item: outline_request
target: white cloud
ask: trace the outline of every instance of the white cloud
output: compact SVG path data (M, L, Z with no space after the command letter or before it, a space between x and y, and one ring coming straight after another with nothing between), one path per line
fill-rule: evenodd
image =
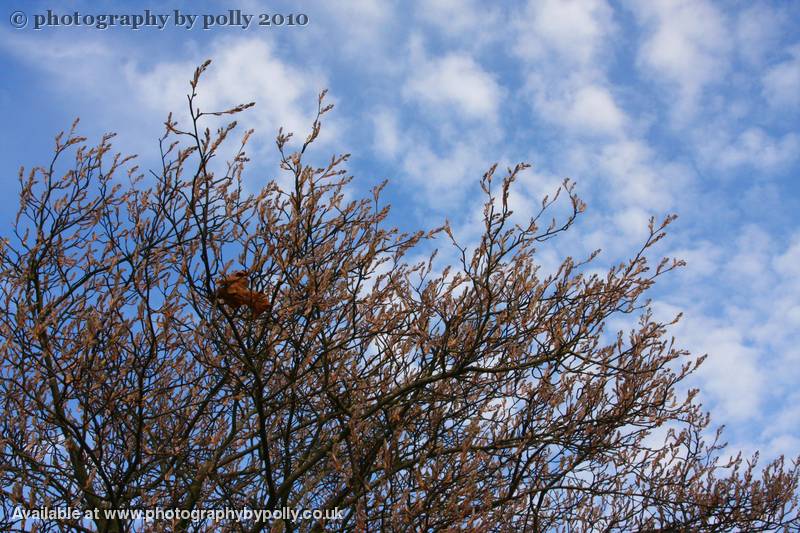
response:
M800 44L796 44L789 49L790 59L781 62L768 69L762 80L763 86L762 90L765 97L771 106L779 110L797 110L800 106Z
M782 410L778 415L771 425L767 426L765 430L766 435L771 436L777 436L782 441L787 437L783 434L787 428L796 428L800 427L800 391L795 391L787 396ZM800 443L796 437L792 439L799 444L790 456L794 457L800 449Z
M800 233L796 233L782 246L778 246L777 239L761 227L750 224L742 227L730 245L713 244L697 250L698 255L705 249L711 250L702 269L706 273L683 279L688 283L667 298L673 302L681 302L687 315L676 328L675 334L681 344L696 354L708 353L709 357L697 376L703 401L709 401L717 423L733 423L733 430L740 438L750 435L748 423L764 428L762 435L749 437L753 448L762 448L769 457L782 452L800 437L794 429L798 414L791 397L800 376L800 354L795 333L800 327L800 252ZM675 309L674 305L665 303L666 309ZM720 284L729 290L720 293ZM765 420L771 421L767 427L761 423Z
M461 201L468 190L475 190L480 177L490 164L481 157L480 147L472 143L457 142L445 153L436 153L426 146L415 146L413 152L407 153L403 162L404 173L416 191L416 196L425 200L427 205L437 210L450 210Z
M766 3L754 3L737 13L736 28L737 51L744 60L753 65L758 66L780 40L783 26L787 16L780 9Z
M373 146L377 153L383 157L389 159L395 158L399 153L403 144L404 144L399 130L397 113L391 110L384 108L380 108L373 113L371 117L373 125L374 135L374 139Z
M251 101L256 101L256 108L241 118L243 125L256 127L261 138L269 145L279 126L295 133L297 138L304 138L310 129L316 107L316 94L327 86L322 75L312 70L297 68L281 60L267 41L251 38L222 39L216 41L206 55L214 61L202 78L199 94L199 105L203 111L217 111ZM149 68L130 66L126 73L134 92L145 105L163 112L182 107L189 87L187 82L199 60L194 58L188 60L166 61ZM327 120L320 139L332 137L335 122Z
M0 41L4 49L19 56L34 59L37 66L55 72L61 64L84 61L85 71L77 74L73 72L65 72L61 74L78 76L92 71L94 61L101 61L114 56L114 49L95 39L77 37L66 40L54 34L50 35L12 34L5 32L0 32Z
M524 227L530 222L531 218L541 210L543 200L546 196L552 200L562 185L563 179L555 175L543 173L532 169L527 169L519 174L510 189L508 200L509 209L513 212L510 221ZM567 212L571 213L571 207L562 189L558 201L548 208L549 215L558 219L566 219ZM479 197L480 202L474 205L473 218L474 224L483 226L483 203L484 197ZM506 174L506 169L511 165L506 162L500 162L495 177L494 183L499 184L501 180ZM544 231L546 225L550 222L550 218L544 216L545 220L539 220L540 231ZM499 210L502 204L501 195L495 194L495 204Z
M689 246L676 248L669 253L668 256L686 261L686 266L679 271L678 275L687 279L695 281L706 276L714 276L719 267L719 261L723 251L720 247L710 241L702 240Z
M655 154L650 146L640 140L622 140L604 146L591 165L605 174L604 178L609 183L614 201L659 211L667 210L673 203L673 190L678 189L687 177L679 167L658 164Z
M723 270L731 281L733 286L742 287L761 287L766 288L765 283L767 276L769 264L769 257L772 251L772 240L767 232L755 225L748 225L741 228L735 242L736 247L733 253L726 258Z
M593 131L614 132L620 130L623 125L625 118L624 114L616 105L613 98L607 89L593 85L581 87L576 93L572 106L568 113L569 121L579 126L584 126Z
M788 280L800 280L800 233L795 234L789 246L784 253L777 255L774 259L773 264L776 271Z
M727 20L712 3L701 0L640 0L631 5L646 37L638 52L638 63L644 72L675 90L674 119L685 120L694 114L702 90L711 83L722 80L728 71L731 40Z
M529 67L526 72L526 91L531 92L534 111L542 118L574 135L619 135L628 121L625 113L618 104L611 90L605 72L613 37L616 31L611 7L603 0L530 0L515 17L513 50Z
M773 457L784 456L787 460L787 462L796 458L800 449L800 439L792 435L785 433L783 433L772 439L768 443L766 449L761 453L767 457ZM778 420L779 424L782 420Z
M545 119L575 135L620 135L627 121L626 114L618 107L609 89L594 83L581 84L579 80L575 87L570 87L568 82L550 87L549 80L532 78L531 82L535 109Z
M197 65L210 58L214 61L202 78L198 99L201 111L217 111L255 100L256 107L236 117L241 125L240 132L253 126L258 131L250 151L259 146L270 155L274 154L274 137L279 126L295 132L296 138L304 138L310 129L316 108L317 94L327 86L325 76L312 68L297 68L281 58L269 41L255 37L215 38L202 50L178 50L162 59L134 54L123 42L112 48L102 39L52 37L44 47L39 40L29 40L23 35L2 43L15 52L36 59L32 62L50 77L49 85L59 92L60 98L92 103L94 112L88 118L102 131L115 130L126 124L117 144L134 153L152 153L156 137L162 133L163 121L171 110L184 126L188 118L186 95L190 90L189 82ZM325 121L320 138L320 145L338 137L342 123L333 114ZM207 124L214 125L231 117L218 119L209 116ZM137 131L146 132L137 137ZM329 102L336 101L329 95Z
M714 321L707 321L690 314L686 319L686 323L692 323L691 331L683 333L682 341L689 341L697 352L710 354L699 371L700 378L705 382L702 389L706 395L710 395L721 409L721 414L729 420L739 421L758 417L761 413L765 383L765 377L759 362L759 351L747 345L739 328L729 327Z
M346 2L314 2L313 9L320 20L314 20L302 30L312 30L297 32L296 38L302 40L308 48L308 52L316 55L328 53L343 54L349 58L358 59L352 67L377 67L382 69L391 66L393 62L387 61L385 56L389 50L390 38L398 15L393 2L385 0L350 0Z
M407 98L421 102L428 107L447 114L455 114L469 118L496 121L503 91L494 78L469 56L461 54L450 54L439 58L423 61L419 64L412 64L410 75L406 82L403 93Z
M609 212L591 209L585 214L577 227L561 239L562 245L559 251L567 255L587 255L593 251L599 249L603 251L595 264L595 268L605 268L623 258L627 257L644 243L648 229L648 223L652 212L634 205L622 205ZM577 251L568 250L563 241L567 241L569 246Z
M467 46L477 45L479 46L501 37L497 32L493 31L498 25L503 23L500 11L497 6L472 0L419 0L415 15L422 21L434 27L438 34L457 39Z
M526 60L552 60L558 63L565 61L576 65L587 66L597 60L597 56L601 49L609 44L607 38L614 31L613 12L605 0L529 0L524 9L516 18L515 29L517 34L514 49L516 53Z
M764 171L774 171L796 160L800 151L800 136L794 133L790 133L775 139L756 126L742 132L735 138L720 146L720 140L712 141L706 149L706 156L714 164L725 169L747 166Z
M643 242L647 234L648 224L651 214L638 207L628 207L613 214L613 220L617 229L624 235L627 241L636 241Z

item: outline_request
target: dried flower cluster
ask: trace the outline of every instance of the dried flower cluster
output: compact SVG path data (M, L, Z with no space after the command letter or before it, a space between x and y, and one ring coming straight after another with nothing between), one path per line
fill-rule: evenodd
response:
M92 149L73 130L56 138L55 155L49 166L20 173L20 206L15 225L0 247L1 294L5 311L0 316L0 530L77 531L657 531L751 531L797 527L798 462L777 461L757 470L755 459L723 458L723 444L703 439L710 421L690 394L678 395L675 387L700 364L666 338L668 325L654 319L642 297L660 275L680 264L665 260L650 268L645 256L672 218L650 226L649 236L634 257L600 275L586 275L585 262L567 258L554 275L541 274L535 248L568 228L584 207L569 181L559 190L572 209L562 223L540 224L555 199L546 199L527 225L512 224L508 190L527 165L518 165L498 180L494 166L480 180L486 196L483 233L476 247L459 245L449 227L410 234L386 227L387 207L379 205L380 186L366 199L346 201L345 154L317 167L306 162L326 111L323 92L310 136L290 152L291 135L280 131L277 142L282 168L293 181L286 189L272 182L252 196L241 191L248 131L233 159L223 167L214 158L235 127L235 121L213 133L202 126L206 116L238 113L253 104L208 114L196 109L196 88L207 63L198 68L191 83L189 128L183 129L169 116L161 143L161 168L143 177L128 159L112 155L109 135ZM343 508L343 522L139 522L105 519L26 523L12 515L16 506L92 509ZM432 261L409 263L404 257L434 235L451 240L459 260L441 272ZM608 338L606 320L624 312L639 317L637 328ZM238 267L248 274L229 277Z

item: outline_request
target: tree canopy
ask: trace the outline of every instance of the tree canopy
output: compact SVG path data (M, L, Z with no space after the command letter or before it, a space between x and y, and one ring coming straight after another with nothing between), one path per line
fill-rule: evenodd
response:
M31 530L35 523L15 516L16 508L167 509L187 511L173 520L151 521L106 515L35 522L41 531L558 531L749 531L798 527L798 464L779 459L759 469L755 459L727 453L694 391L679 393L680 385L703 360L675 347L666 323L655 319L645 295L660 276L682 264L675 259L649 264L647 255L674 217L651 223L646 241L629 258L599 275L584 268L595 258L565 259L554 273L544 273L537 261L537 247L568 230L585 207L569 180L523 226L512 221L508 193L528 166L522 163L501 173L494 165L479 180L485 197L482 233L473 247L459 242L449 224L410 234L388 226L389 207L380 203L381 185L365 198L349 200L345 153L316 166L307 162L327 111L323 91L309 136L299 143L281 130L277 139L281 170L291 178L289 187L272 180L251 195L243 185L249 130L226 165L214 164L235 130L236 121L212 132L203 121L245 111L252 103L213 113L197 110L197 88L208 61L194 72L188 102L191 120L185 126L168 117L160 144L161 167L143 175L129 158L113 154L110 134L93 147L73 129L58 136L50 165L20 172L19 212L0 249L1 293L6 311L0 314L0 363L3 417L0 421L0 527L5 531ZM191 520L189 510L222 509L340 509L341 517L301 520ZM458 259L442 268L433 257L417 263L407 259L433 237L445 241ZM608 319L625 313L639 320L630 332L607 332ZM561 219L548 222L555 198L566 199L571 210Z

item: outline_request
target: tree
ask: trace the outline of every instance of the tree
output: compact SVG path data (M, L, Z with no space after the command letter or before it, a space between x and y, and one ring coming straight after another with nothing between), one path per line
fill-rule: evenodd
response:
M20 520L18 508L64 507L101 511L96 516L37 522L40 531L420 531L668 530L723 531L797 527L799 459L789 466L782 457L758 472L755 457L723 460L719 437L703 440L710 421L691 392L680 396L675 389L702 361L674 347L666 324L655 320L643 295L659 277L682 263L665 260L650 268L646 256L673 217L650 225L649 236L635 255L601 276L585 274L586 261L565 260L554 275L540 274L535 247L568 229L584 207L569 180L558 190L572 210L560 223L540 224L556 198L545 200L526 226L512 225L507 195L526 165L518 164L498 180L494 166L480 180L486 196L483 233L473 250L459 244L449 226L409 234L387 227L388 206L380 206L381 185L366 199L346 201L345 154L317 166L306 163L328 106L322 92L310 135L290 152L291 134L278 132L281 167L294 181L285 190L272 181L254 195L242 192L248 130L231 161L222 167L215 158L237 124L232 122L213 133L202 125L209 117L240 113L252 103L212 114L198 111L196 86L209 61L195 71L188 100L191 122L185 130L170 116L160 142L162 167L145 178L127 157L112 156L111 134L92 147L72 129L58 137L50 166L20 172L20 205L14 228L0 250L4 312L0 318L3 417L0 421L3 531L31 529L35 522ZM282 509L341 509L343 518L298 521L227 517L193 521L189 511L221 509ZM236 270L247 272L245 289L258 295L259 311L218 302L219 286ZM405 258L433 237L448 238L460 259L440 272L433 259L411 264ZM184 511L155 521L105 514L106 510L155 509ZM629 334L607 335L606 320L623 312L639 318Z

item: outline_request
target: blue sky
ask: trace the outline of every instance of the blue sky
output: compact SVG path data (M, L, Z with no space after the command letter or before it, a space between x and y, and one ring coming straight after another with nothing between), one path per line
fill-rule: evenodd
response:
M680 215L657 253L686 259L687 267L662 279L653 295L655 312L665 318L683 310L684 318L672 331L681 346L710 357L693 380L716 424L724 424L732 448L796 456L800 449L800 146L800 2L540 0L494 3L465 0L355 0L332 2L173 2L162 8L131 2L6 2L0 34L0 110L6 122L0 145L1 191L0 222L7 228L14 216L18 167L44 164L50 156L53 135L81 116L81 132L93 139L107 131L116 131L118 150L139 154L142 167L154 166L159 136L168 110L184 113L187 84L195 66L207 58L215 60L199 92L203 110L255 100L257 106L241 119L244 128L256 127L247 182L254 189L278 175L273 140L280 124L303 136L310 125L318 91L326 87L336 108L325 123L316 155L323 160L334 152L350 152L354 195L363 194L383 178L391 179L386 198L394 207L393 223L409 228L437 226L447 217L466 243L476 235L480 214L479 176L496 160L504 167L524 160L534 165L518 183L511 201L521 219L566 177L574 179L589 210L564 238L539 251L540 261L551 269L563 254L583 255L602 247L598 268L627 258L643 240L649 216ZM310 21L305 27L178 29L170 19L165 29L61 27L14 29L8 21L13 10L23 10L31 23L35 14L141 14L149 6L155 13L222 14L236 8L247 14L305 13Z

